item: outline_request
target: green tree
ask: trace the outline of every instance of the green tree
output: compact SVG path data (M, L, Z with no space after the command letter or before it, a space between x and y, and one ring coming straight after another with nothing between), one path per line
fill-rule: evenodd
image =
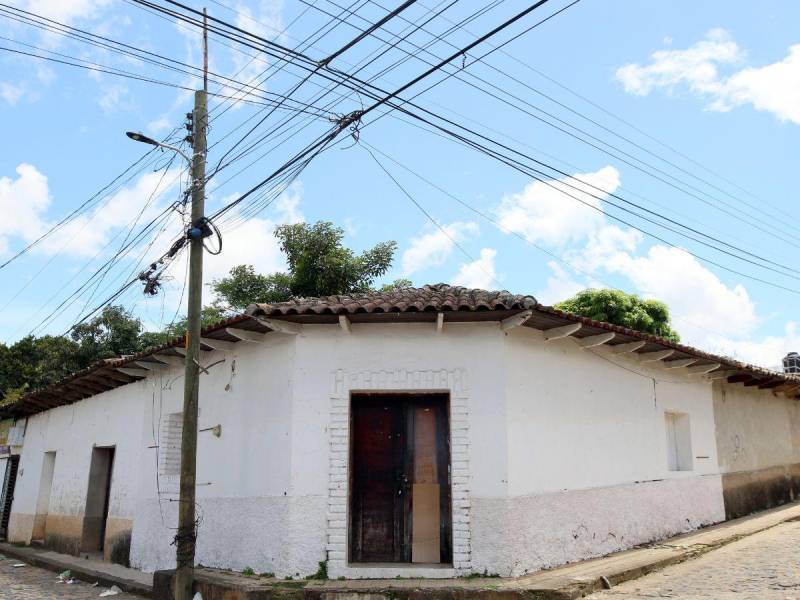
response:
M183 336L188 328L188 321L186 316L165 327L162 331L146 331L141 333L139 337L139 345L142 350L153 347L162 345L177 337ZM223 308L217 305L212 304L203 308L201 312L201 324L203 328L217 323L226 318L227 314Z
M344 231L329 222L318 222L312 225L304 223L279 226L274 232L287 259L288 273L277 272L269 275L258 274L251 265L240 265L232 269L227 277L212 281L211 287L220 298L221 303L237 310L243 310L250 304L256 302L274 303L288 300L294 297L310 297L363 292L369 291L375 279L385 273L390 268L396 247L396 241L383 242L357 256L352 250L342 246ZM399 289L412 285L409 280L398 280L392 289Z
M635 295L608 289L587 289L566 300L555 305L558 309L594 319L611 323L659 336L676 342L680 341L680 335L672 328L669 310L665 303L655 300L645 300Z
M39 338L28 336L9 346L0 343L0 386L7 398L14 397L27 390L39 388L84 366L77 359L78 344L62 336L44 336Z
M271 303L285 301L291 298L291 288L292 278L289 274L277 272L270 275L264 275L256 273L253 265L240 265L231 269L228 276L221 279L214 279L211 285L213 289L228 306L237 310L244 310L250 303Z
M83 366L87 366L98 360L132 354L141 350L140 334L142 330L142 322L121 306L106 306L99 315L88 321L75 326L70 330L69 337L79 346L76 354L77 362Z

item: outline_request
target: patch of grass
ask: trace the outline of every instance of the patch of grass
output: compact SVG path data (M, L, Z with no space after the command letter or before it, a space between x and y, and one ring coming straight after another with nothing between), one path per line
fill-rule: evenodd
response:
M316 573L313 574L306 577L307 580L328 580L327 560L318 562L319 567Z
M249 576L253 576L256 572L249 566L242 570L242 575Z
M273 578L275 577L275 573L273 572L263 572L265 573L261 573L259 576L263 578Z

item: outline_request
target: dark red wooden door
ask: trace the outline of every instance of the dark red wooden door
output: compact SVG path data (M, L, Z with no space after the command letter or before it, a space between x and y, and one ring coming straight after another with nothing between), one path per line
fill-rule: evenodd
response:
M352 399L350 502L350 562L420 562L420 556L424 556L424 562L451 562L451 507L449 477L449 425L447 417L447 397L443 395L397 395L357 395Z
M379 398L360 398L353 405L352 439L351 536L352 562L403 562L404 515L403 504L407 495L403 491L405 434L402 404Z

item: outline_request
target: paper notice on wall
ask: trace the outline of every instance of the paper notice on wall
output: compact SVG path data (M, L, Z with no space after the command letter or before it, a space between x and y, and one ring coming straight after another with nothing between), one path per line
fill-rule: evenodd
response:
M439 484L421 483L412 485L412 563L440 563L440 488Z

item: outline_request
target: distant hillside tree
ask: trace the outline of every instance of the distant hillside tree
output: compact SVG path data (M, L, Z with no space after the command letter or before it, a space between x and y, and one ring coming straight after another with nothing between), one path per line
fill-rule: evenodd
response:
M655 300L645 300L635 295L616 290L604 289L587 289L566 300L555 305L558 309L601 321L607 322L659 336L676 342L680 341L680 335L672 328L669 310L665 303Z

